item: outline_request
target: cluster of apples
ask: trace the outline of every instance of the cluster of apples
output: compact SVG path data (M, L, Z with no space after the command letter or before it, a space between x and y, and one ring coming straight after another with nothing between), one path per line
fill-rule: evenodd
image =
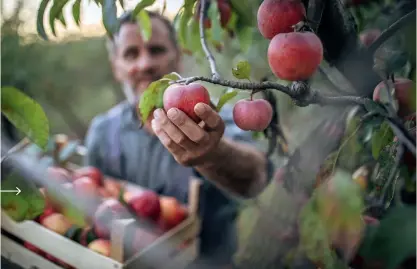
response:
M46 205L42 214L34 220L51 231L68 238L102 255L109 257L111 248L110 236L112 220L131 218L133 214L154 223L155 229L144 228L140 227L135 228L131 247L135 253L154 242L160 235L176 226L186 219L188 215L187 209L174 197L160 196L152 191L139 188L131 189L122 192L122 185L117 181L105 178L99 170L93 167L84 167L72 172L60 167L49 167L48 172L51 178L59 181L64 187L82 195L101 198L101 202L95 210L93 217L86 219L86 227L81 227L65 215L63 207L46 188L40 188L41 193L45 196ZM65 268L74 268L33 245L28 242L24 242L25 247L55 263Z

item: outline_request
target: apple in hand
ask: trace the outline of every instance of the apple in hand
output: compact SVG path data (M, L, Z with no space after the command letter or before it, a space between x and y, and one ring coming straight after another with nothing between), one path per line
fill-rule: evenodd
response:
M210 105L211 101L210 98L209 93L206 88L202 85L198 83L192 83L187 85L177 84L173 84L168 87L165 91L163 97L163 102L165 111L168 112L169 109L173 108L177 108L185 113L189 117L197 123L200 122L199 117L195 114L194 109L195 105L199 103L204 103Z
M133 209L139 217L141 217L157 221L160 215L161 211L159 196L155 192L147 190L141 193L137 194L130 198L128 203L129 207Z
M111 244L109 240L101 239L97 239L88 244L88 248L98 253L107 257L109 257L111 252Z
M74 171L73 178L75 180L82 177L88 177L92 179L94 183L98 186L103 186L103 182L104 180L103 175L99 169L95 167L89 166L87 167L83 167Z
M257 99L252 101L243 99L238 101L234 106L233 111L233 119L237 126L243 130L261 131L267 128L272 119L273 110L271 104L267 101L263 99Z
M161 214L159 220L159 224L163 230L169 230L181 223L182 221L186 219L187 215L188 215L186 209L173 197L161 197L160 200L161 210Z

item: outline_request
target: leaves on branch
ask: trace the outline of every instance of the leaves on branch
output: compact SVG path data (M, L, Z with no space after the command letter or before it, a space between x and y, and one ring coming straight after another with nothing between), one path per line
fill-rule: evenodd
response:
M184 47L194 53L198 51L202 51L202 48L200 40L199 27L198 21L191 17L189 20L187 28L188 30L186 43Z
M243 27L239 29L237 29L237 36L239 41L240 47L243 53L247 53L252 43L253 31L252 27Z
M187 37L187 25L190 18L192 17L193 13L193 7L196 0L185 0L184 3L182 11L179 15L179 23L178 36L178 40L180 44L183 48L186 43Z
M238 62L235 68L232 68L232 72L234 77L238 79L246 79L250 80L251 67L248 61L241 61L239 62Z
M145 9L142 9L139 13L137 17L139 24L139 28L141 32L141 35L145 42L149 41L150 37L151 39L152 31L152 27L151 20L148 13Z
M53 35L56 36L55 27L55 20L59 19L59 17L62 12L63 8L66 4L69 1L67 0L54 0L53 4L49 12L49 22L51 29Z
M329 180L316 188L310 200L304 207L300 215L300 233L301 239L300 246L311 260L325 265L324 268L335 268L335 256L331 248L334 245L338 246L346 254L351 252L360 238L364 225L362 219L362 214L364 207L362 195L360 188L356 183L352 181L350 174L342 170L337 170Z
M397 268L408 258L414 257L416 252L416 245L415 241L416 237L416 211L414 206L403 206L402 207L392 208L382 220L371 236L365 238L365 241L362 246L359 253L367 262L376 261L382 262L387 269L393 269Z
M33 142L43 149L45 149L47 145L49 137L49 121L42 107L33 99L14 87L2 87L1 92L2 108L2 112L16 128L22 132Z
M223 30L220 23L220 13L218 7L218 2L217 1L210 3L210 5L208 11L208 17L210 18L212 26L210 30L211 30L211 40L215 45L223 43L222 42L222 38Z
M104 26L108 34L111 36L116 32L117 26L117 9L115 0L104 0L104 3L102 7L102 18Z
M155 2L155 0L141 0L135 7L132 13L132 16L135 17L139 14L141 10L145 9L145 8L154 4Z
M37 18L37 31L38 33L43 39L48 40L48 38L44 28L44 23L43 21L46 8L50 0L42 0L38 9Z
M75 22L79 27L80 24L80 12L81 4L81 0L76 0L73 5L72 10L73 17Z
M236 90L232 90L234 91L227 92L222 95L219 99L218 103L216 107L216 111L219 112L220 112L221 108L229 101L235 97L238 93L238 91Z
M175 81L181 78L177 73L173 72L173 73L168 74L159 80L152 82L141 96L139 104L139 110L143 123L147 120L150 114L155 108L159 108L163 107L163 96L164 92L169 85L169 81Z
M372 136L371 142L372 144L372 155L376 161L377 160L378 160L380 154L383 148L385 147L393 141L394 135L394 134L391 128L388 124L387 122L383 122L374 132Z

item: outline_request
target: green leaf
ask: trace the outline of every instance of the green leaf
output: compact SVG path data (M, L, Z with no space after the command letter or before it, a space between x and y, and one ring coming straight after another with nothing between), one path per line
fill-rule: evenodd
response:
M16 88L10 87L2 87L1 92L2 108L2 112L16 128L23 132L30 140L41 148L45 150L49 139L49 124L47 116L41 106L34 100Z
M242 52L246 53L249 49L251 44L252 44L253 31L252 27L243 27L237 30L237 35Z
M221 96L216 107L217 112L220 112L221 109L224 105L238 94L238 91L234 90L233 91L227 92Z
M44 28L44 21L43 21L46 8L50 0L42 0L38 9L37 18L37 31L40 36L45 40L48 40L48 38Z
M192 17L193 13L193 7L196 0L185 0L183 7L183 11L180 16L179 21L179 27L178 32L180 45L183 46L186 44L187 38L187 24L190 18Z
M11 218L16 221L33 220L43 212L45 207L45 201L44 197L34 183L20 176L16 171L12 171L12 173L2 180L1 185L1 190L16 190L16 187L20 189L21 191L17 196L15 192L8 192L2 193L2 207Z
M57 18L58 20L61 12L62 12L63 8L67 2L69 0L54 0L54 2L51 8L49 16L49 22L53 35L56 36L55 27L55 21Z
M236 28L237 21L238 19L238 15L232 10L231 16L228 23L227 22L226 28L230 30L235 30Z
M211 29L211 41L217 44L222 42L222 36L223 30L220 23L220 13L218 7L218 3L216 0L215 4L211 3L208 10L208 17L210 18L212 26Z
M140 114L142 118L142 122L145 122L148 118L150 114L155 108L164 106L163 105L162 101L163 95L164 90L169 86L169 83L170 79L160 79L160 80L152 82L149 86L141 96L139 104L139 108Z
M387 115L387 111L382 107L381 106L381 105L376 102L371 100L367 100L364 104L364 106L368 113L369 112L375 112L381 115L382 116Z
M119 0L119 3L123 10L125 8L124 1L125 0Z
M140 28L142 38L147 42L151 37L152 33L152 29L151 20L148 13L145 9L142 9L139 13L137 17Z
M149 6L153 5L155 1L156 0L142 0L136 5L132 13L132 16L135 17L140 13L140 11Z
M188 28L188 32L187 34L188 38L186 44L186 48L193 52L195 52L199 50L202 50L201 41L200 43L199 26L198 21L191 17L189 20L187 30Z
M75 23L79 26L80 24L80 12L81 4L81 0L76 0L72 8L72 12Z
M171 73L164 75L161 79L162 81L166 81L166 80L170 81L174 81L178 80L182 78L179 74L175 72L171 72Z
M103 24L107 32L111 35L116 32L117 22L117 9L116 4L114 0L104 0L104 3L102 7Z
M232 69L233 76L238 79L246 79L250 80L251 67L248 61L240 61L236 66L236 67Z
M62 11L61 12L58 17L59 21L61 22L64 27L66 27L66 23L65 18Z
M393 141L394 135L394 134L387 122L383 122L379 128L374 131L376 132L373 133L371 141L372 145L372 155L375 160L378 160L381 150Z
M379 261L384 264L384 268L391 269L399 268L397 267L408 258L415 256L416 250L416 208L413 206L404 206L400 207L392 208L382 220L370 238L366 246L362 248L360 253L363 258L368 261Z

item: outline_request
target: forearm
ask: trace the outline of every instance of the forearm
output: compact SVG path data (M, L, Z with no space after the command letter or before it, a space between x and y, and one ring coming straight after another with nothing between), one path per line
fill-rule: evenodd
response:
M220 187L241 196L249 198L258 194L265 186L267 182L267 159L265 155L254 147L246 144L236 142L226 138L222 138L217 148L210 158L210 160L203 164L195 167L196 170L207 179L211 181Z

